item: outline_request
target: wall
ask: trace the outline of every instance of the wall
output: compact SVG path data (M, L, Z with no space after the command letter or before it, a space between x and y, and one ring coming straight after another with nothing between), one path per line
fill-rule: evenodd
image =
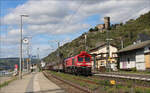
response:
M107 46L105 46L107 45L103 46L92 52L90 53L93 54L98 54L103 53L107 53ZM96 64L97 66L95 67L99 68L101 66L106 66L106 60L104 59L102 60L95 60L97 61ZM113 57L112 53L116 52L119 50L115 47L110 45L109 47L110 49L110 57ZM110 60L114 63L113 64L117 62L117 60L116 59L112 59ZM106 57L106 54L104 54L103 57ZM92 60L92 64L93 66L93 62ZM118 55L114 56L117 57L117 56ZM100 55L99 54L99 56L100 56ZM98 56L97 55L97 57L98 57Z
M149 53L150 51L150 45L147 45L144 49L144 53Z
M145 58L145 65L146 69L150 69L150 45L148 45L144 48Z
M104 19L105 29L108 29L110 26L110 17L104 17Z
M104 24L98 24L96 27L99 29L104 29L104 27L105 29Z
M150 69L150 53L146 53L148 54L145 54L145 63L146 69Z
M107 46L105 44L105 46L98 48L99 49L93 52L90 53L97 53L95 54L103 53L107 53ZM115 47L110 45L109 47L110 51L110 55L109 53L110 57L112 57L112 53L114 52L118 52L118 49ZM103 56L106 57L106 55Z
M130 69L135 67L135 56L136 52L134 51L130 52L128 52L122 53L120 55L120 69Z
M139 49L141 50L137 50L136 53L136 69L139 70L145 70L145 60L144 53L144 49Z

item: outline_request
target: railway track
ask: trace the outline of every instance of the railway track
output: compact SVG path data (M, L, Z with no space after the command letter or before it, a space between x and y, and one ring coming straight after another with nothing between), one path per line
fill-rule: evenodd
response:
M61 83L57 85L62 85L62 87L66 86L66 91L69 93L100 93L101 90L102 93L106 92L104 93L110 93L111 90L115 88L110 84L110 80L115 80L116 84L114 85L116 86L115 89L116 91L120 91L119 93L126 93L121 91L127 91L128 91L133 88L134 89L136 90L133 91L138 91L139 87L140 88L144 90L143 91L148 88L149 90L150 86L150 83L146 81L140 80L131 79L125 78L121 78L109 76L107 76L101 75L103 76L98 75L88 76L89 77L78 76L67 74L55 72L51 72L51 71L49 72L45 71L47 72L43 72L46 77L51 80L51 81L55 79L60 82L61 82ZM70 90L72 91L68 91L69 88L67 87L73 87ZM57 84L55 81L53 82ZM85 85L82 85L83 83ZM90 87L93 86L95 87ZM82 84L80 84L81 82ZM138 89L136 89L137 87ZM126 90L127 89L129 90ZM72 92L73 91L75 92Z
M123 74L112 74L108 73L110 74L106 73L107 74L103 73L98 73L100 74L94 74L95 76L108 77L115 78L128 79L133 80L146 81L150 82L150 74L149 76L147 75L143 76L145 75L137 75Z
M77 84L71 82L63 79L59 77L46 72L43 72L43 73L47 78L51 80L50 76L51 77L52 77L62 82L63 83L67 84L72 87L74 87L75 90L79 90L80 92L77 93L81 93L93 93L92 90L88 89ZM77 92L70 92L72 93L76 93Z

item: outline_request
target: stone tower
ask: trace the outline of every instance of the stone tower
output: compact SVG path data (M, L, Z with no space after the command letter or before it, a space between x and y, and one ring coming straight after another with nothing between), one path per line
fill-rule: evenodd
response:
M110 17L104 17L104 21L105 29L109 29L110 25Z

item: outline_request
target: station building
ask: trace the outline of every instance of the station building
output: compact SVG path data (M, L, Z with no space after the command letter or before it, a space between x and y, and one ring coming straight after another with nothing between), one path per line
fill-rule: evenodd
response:
M150 40L145 41L136 43L135 43L124 48L120 50L119 51L119 55L120 61L119 63L120 69L127 70L129 70L133 68L136 68L136 70L150 70Z

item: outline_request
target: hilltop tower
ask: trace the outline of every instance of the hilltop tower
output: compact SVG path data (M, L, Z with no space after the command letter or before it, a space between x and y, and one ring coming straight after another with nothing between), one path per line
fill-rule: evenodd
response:
M104 21L105 29L108 29L110 26L110 17L104 17Z

